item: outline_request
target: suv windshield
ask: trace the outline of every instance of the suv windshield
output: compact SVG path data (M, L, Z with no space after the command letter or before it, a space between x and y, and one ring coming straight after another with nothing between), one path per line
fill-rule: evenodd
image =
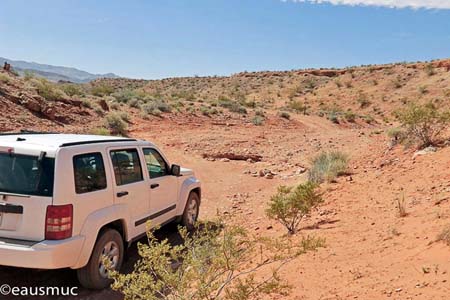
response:
M53 192L54 172L54 158L48 158L44 157L41 161L37 156L20 155L18 154L0 153L0 192L19 194L42 196L52 196Z

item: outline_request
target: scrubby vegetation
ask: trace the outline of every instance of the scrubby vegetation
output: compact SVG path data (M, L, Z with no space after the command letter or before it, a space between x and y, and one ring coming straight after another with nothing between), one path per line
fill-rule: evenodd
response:
M347 155L341 152L337 151L332 151L328 152L323 152L313 158L311 168L308 175L309 180L315 183L330 182L334 180L338 176L343 174L347 172L349 160Z
M295 243L289 239L266 239L254 237L238 226L225 226L221 223L201 223L191 235L183 228L179 227L179 232L181 244L173 245L167 239L160 241L154 236L153 231L148 231L148 244L138 244L138 249L141 259L135 264L133 273L128 274L110 273L114 281L112 288L123 293L126 299L207 300L238 300L255 299L265 294L278 294L285 296L289 291L290 287L281 280L278 271L289 261L307 252L324 246L324 240L310 237L302 239L299 243ZM256 272L262 269L267 269L267 276L256 276Z
M127 136L127 131L128 127L126 122L122 119L124 118L120 114L114 113L110 113L105 119L106 127L109 128L111 134L116 135Z
M277 192L270 200L268 208L265 210L269 218L274 219L278 221L285 226L290 234L293 234L297 232L300 223L305 215L309 214L311 210L324 201L319 193L318 193L316 184L310 181L295 187L280 186Z
M411 104L406 108L397 112L396 114L404 130L404 138L412 142L418 143L421 148L431 145L437 144L441 139L445 129L450 125L450 110L439 110L432 102L424 105Z

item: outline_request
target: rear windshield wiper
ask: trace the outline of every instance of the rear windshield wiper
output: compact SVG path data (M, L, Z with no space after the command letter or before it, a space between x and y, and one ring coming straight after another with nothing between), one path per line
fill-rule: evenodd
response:
M12 193L0 191L0 199L3 200L7 196L12 196L26 198L30 198L30 195L26 195L22 194Z

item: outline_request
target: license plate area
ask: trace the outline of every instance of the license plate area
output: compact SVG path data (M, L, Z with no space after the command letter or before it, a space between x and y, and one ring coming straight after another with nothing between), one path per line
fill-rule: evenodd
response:
M23 213L23 207L19 205L15 205L2 203L0 205L0 230L14 231L20 223Z

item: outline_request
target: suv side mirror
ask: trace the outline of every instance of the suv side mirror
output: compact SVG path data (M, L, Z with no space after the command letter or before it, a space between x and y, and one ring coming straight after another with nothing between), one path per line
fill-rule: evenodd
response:
M181 167L179 165L173 164L171 166L171 175L176 176L181 176Z

